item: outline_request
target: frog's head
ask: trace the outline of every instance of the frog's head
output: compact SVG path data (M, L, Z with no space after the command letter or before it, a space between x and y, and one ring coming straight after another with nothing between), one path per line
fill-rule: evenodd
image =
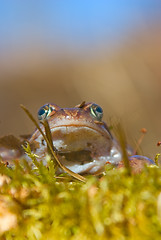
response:
M103 111L101 107L94 103L87 103L83 102L82 104L78 105L73 108L61 108L54 104L46 104L39 109L38 113L38 117L41 122L43 119L47 118L51 131L53 143L54 147L57 149L59 158L62 163L67 167L73 171L77 173L96 173L102 171L106 162L116 163L120 161L121 155L118 149L117 144L113 138L106 124L102 121L103 115ZM35 153L41 157L44 161L47 151L47 147L43 137L37 129L33 134L30 140L30 143L35 146ZM42 130L44 131L44 127L41 125Z

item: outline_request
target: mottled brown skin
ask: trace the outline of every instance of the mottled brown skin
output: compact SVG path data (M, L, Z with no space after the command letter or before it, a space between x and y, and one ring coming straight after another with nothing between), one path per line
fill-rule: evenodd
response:
M72 108L62 108L54 104L49 104L52 109L47 116L48 121L51 131L53 144L57 151L59 159L63 164L73 171L82 174L97 174L103 171L106 164L113 164L119 168L124 167L122 159L122 152L119 145L110 132L106 123L92 113L93 106L99 106L93 103L86 103L84 102ZM29 139L29 142L32 147L33 152L38 155L40 160L46 164L46 159L47 147L42 135L40 134L39 130L36 130ZM7 146L2 144L0 147L0 154L3 160L11 162L13 158L19 158L22 153L22 148L13 148L9 145ZM138 173L144 168L145 164L156 164L151 160L142 156L134 156L129 158L132 171ZM41 123L40 126L44 132L44 128ZM44 107L47 108L48 104Z
M135 174L141 173L142 171L145 167L146 166L152 166L150 165L156 166L154 162L150 159L144 156L136 155L129 157L129 161L132 173ZM117 166L118 169L125 167L124 164L124 162L122 161L120 161Z
M91 173L91 174L99 172L103 170L106 162L109 161L113 163L118 163L121 159L121 155L120 148L116 141L112 136L105 122L92 115L91 111L91 107L95 103L84 103L71 108L61 108L54 104L49 104L54 108L51 112L48 117L48 121L51 131L53 143L58 152L60 159L63 163L65 165L72 170L78 173ZM46 145L40 132L36 130L29 141L32 146L33 146L34 152L44 160L47 150ZM83 168L84 163L88 165L88 168ZM41 125L42 130L44 131L43 125Z
M103 135L106 135L107 139L112 139L112 136L108 128L106 123L102 121L99 121L91 117L90 110L90 108L89 107L94 103L84 103L84 104L80 109L79 105L77 105L73 108L61 108L55 104L51 104L55 109L50 114L48 118L48 120L51 130L51 132L53 128L63 126L72 126L76 127L81 126L88 126L91 128L95 129ZM39 131L37 129L33 134L30 140L30 142L32 142L37 139L37 137L41 135ZM42 128L43 130L43 125Z
M11 135L6 135L8 136L1 137L0 140L0 159L1 157L3 161L7 163L11 163L13 159L18 159L22 156L23 152L23 150L21 146L22 142L23 141L21 141L15 137Z

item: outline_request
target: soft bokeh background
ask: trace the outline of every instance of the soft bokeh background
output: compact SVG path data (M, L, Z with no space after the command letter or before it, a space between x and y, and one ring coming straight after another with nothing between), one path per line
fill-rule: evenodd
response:
M139 130L143 127L147 128L148 132L142 145L142 152L153 159L155 154L161 151L156 145L157 141L161 140L161 110L160 106L161 100L161 2L156 0L137 0L125 1L87 0L36 1L0 0L0 7L0 122L0 136L11 133L16 135L30 133L34 130L34 126L18 105L22 103L29 108L35 117L39 107L48 102L53 102L63 107L71 107L79 103L83 100L96 102L104 108L104 120L110 122L112 118L121 119L131 145L139 136Z

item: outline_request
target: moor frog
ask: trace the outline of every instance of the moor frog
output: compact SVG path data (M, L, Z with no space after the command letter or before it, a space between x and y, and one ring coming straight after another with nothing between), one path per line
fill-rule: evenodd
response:
M75 173L84 174L95 174L99 173L103 171L106 163L110 163L116 165L116 166L120 164L122 159L122 152L120 147L118 143L111 133L106 123L102 120L103 116L103 112L102 108L98 105L94 103L87 103L83 102L82 104L78 105L73 108L62 108L54 104L46 104L39 109L38 113L38 117L40 122L47 118L50 127L52 138L53 144L57 152L60 162ZM38 129L37 128L28 141L32 145L33 151L45 164L46 160L47 147L46 143ZM132 159L140 162L150 164L154 164L153 161L145 157L133 156ZM8 158L3 156L3 154L0 148L0 153L3 159ZM41 123L41 127L44 132L44 127Z

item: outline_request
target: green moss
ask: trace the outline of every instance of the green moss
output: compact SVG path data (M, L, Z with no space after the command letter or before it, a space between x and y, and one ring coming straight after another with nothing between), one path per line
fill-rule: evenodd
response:
M0 173L9 176L11 180L7 183L2 185L0 189L0 199L4 197L8 199L6 203L7 210L16 216L17 220L17 225L10 229L9 231L3 232L2 239L28 239L32 240L39 239L74 239L111 239L115 240L132 239L138 240L141 239L160 239L161 231L161 199L160 195L161 189L161 169L157 168L146 168L141 174L129 176L125 169L117 170L108 170L105 175L100 178L88 175L86 183L79 182L66 175L58 178L55 175L52 162L46 167L39 163L34 159L35 166L34 170L25 160L20 164L16 163L14 169L9 169L1 162Z

